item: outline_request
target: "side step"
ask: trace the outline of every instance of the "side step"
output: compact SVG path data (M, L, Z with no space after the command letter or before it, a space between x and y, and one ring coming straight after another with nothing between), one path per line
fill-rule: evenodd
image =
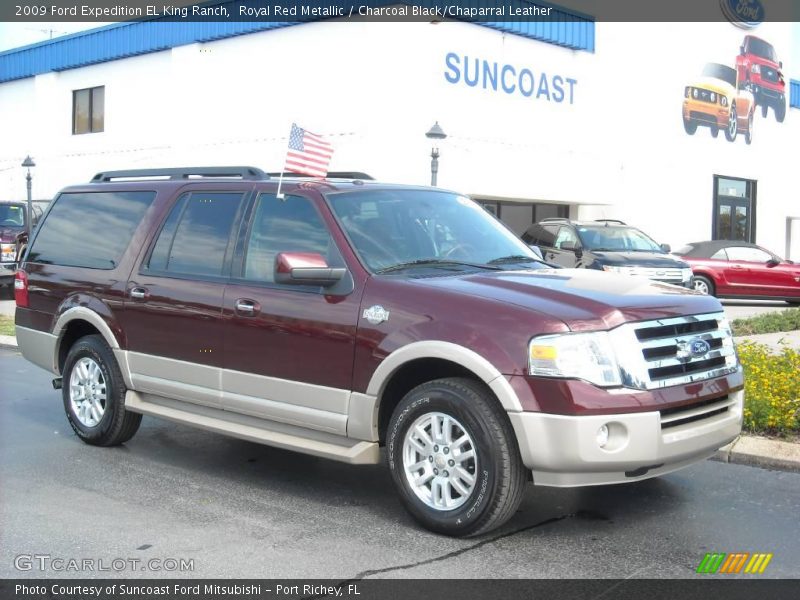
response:
M380 462L379 443L351 439L323 432L315 431L222 410L128 390L126 394L125 403L126 408L134 412L155 416L201 428L210 431L258 443L352 464L376 464Z

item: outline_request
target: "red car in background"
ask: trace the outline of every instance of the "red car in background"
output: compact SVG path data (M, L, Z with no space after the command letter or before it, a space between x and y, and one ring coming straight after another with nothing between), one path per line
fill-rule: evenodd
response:
M763 118L767 116L768 107L773 107L777 122L784 122L786 110L786 82L782 71L783 65L777 56L774 48L769 42L748 34L744 39L737 57L736 62L740 86L753 93L757 105L761 106Z
M727 240L690 243L674 252L688 262L693 269L695 290L722 298L783 300L791 304L800 305L800 265L781 258L768 250L751 243Z

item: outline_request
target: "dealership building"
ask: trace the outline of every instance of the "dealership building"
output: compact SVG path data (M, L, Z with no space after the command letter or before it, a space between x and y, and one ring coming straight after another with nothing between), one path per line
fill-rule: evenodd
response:
M786 257L800 261L800 193L796 186L800 132L800 65L792 64L795 24L779 22L632 23L606 22L570 8L553 8L547 21L479 23L437 18L419 22L381 22L322 18L300 23L155 20L113 24L0 53L0 198L23 199L26 192L24 157L33 156L33 198L53 197L63 186L88 181L95 172L117 169L198 165L253 165L273 172L282 168L292 122L327 138L335 148L330 171L360 171L384 181L429 184L432 146L438 149L438 184L476 198L519 233L542 218L620 219L675 247L708 238L752 240ZM437 121L447 138L433 141L425 135Z

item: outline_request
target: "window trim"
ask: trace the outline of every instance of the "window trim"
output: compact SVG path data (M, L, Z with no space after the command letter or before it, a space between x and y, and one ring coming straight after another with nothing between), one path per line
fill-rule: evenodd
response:
M193 281L220 282L224 283L231 280L231 268L241 223L245 208L253 194L252 190L230 190L218 189L212 190L192 189L190 190L180 190L173 198L161 219L156 232L150 240L147 249L138 266L137 273L142 276L146 276ZM150 260L163 230L177 204L185 197L187 198L178 220L178 227L182 221L189 204L192 195L198 193L237 194L241 196L231 227L224 257L221 275L182 273L159 269L149 269ZM170 252L178 229L177 226L170 242Z
M96 133L103 133L105 130L105 85L96 86L72 90L72 135L82 135ZM77 104L76 100L78 92L88 91L88 131L77 131L77 121L76 114ZM103 119L102 128L98 130L93 130L94 96L94 90L103 89Z

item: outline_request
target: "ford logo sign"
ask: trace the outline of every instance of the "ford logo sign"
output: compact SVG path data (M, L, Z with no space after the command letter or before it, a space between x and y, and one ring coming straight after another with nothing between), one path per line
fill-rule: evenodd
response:
M721 9L726 18L733 24L744 29L753 29L763 22L765 17L765 10L763 5L760 0L720 0Z
M693 338L689 343L689 351L690 355L694 358L699 358L705 356L711 349L709 343L702 339L698 338Z

